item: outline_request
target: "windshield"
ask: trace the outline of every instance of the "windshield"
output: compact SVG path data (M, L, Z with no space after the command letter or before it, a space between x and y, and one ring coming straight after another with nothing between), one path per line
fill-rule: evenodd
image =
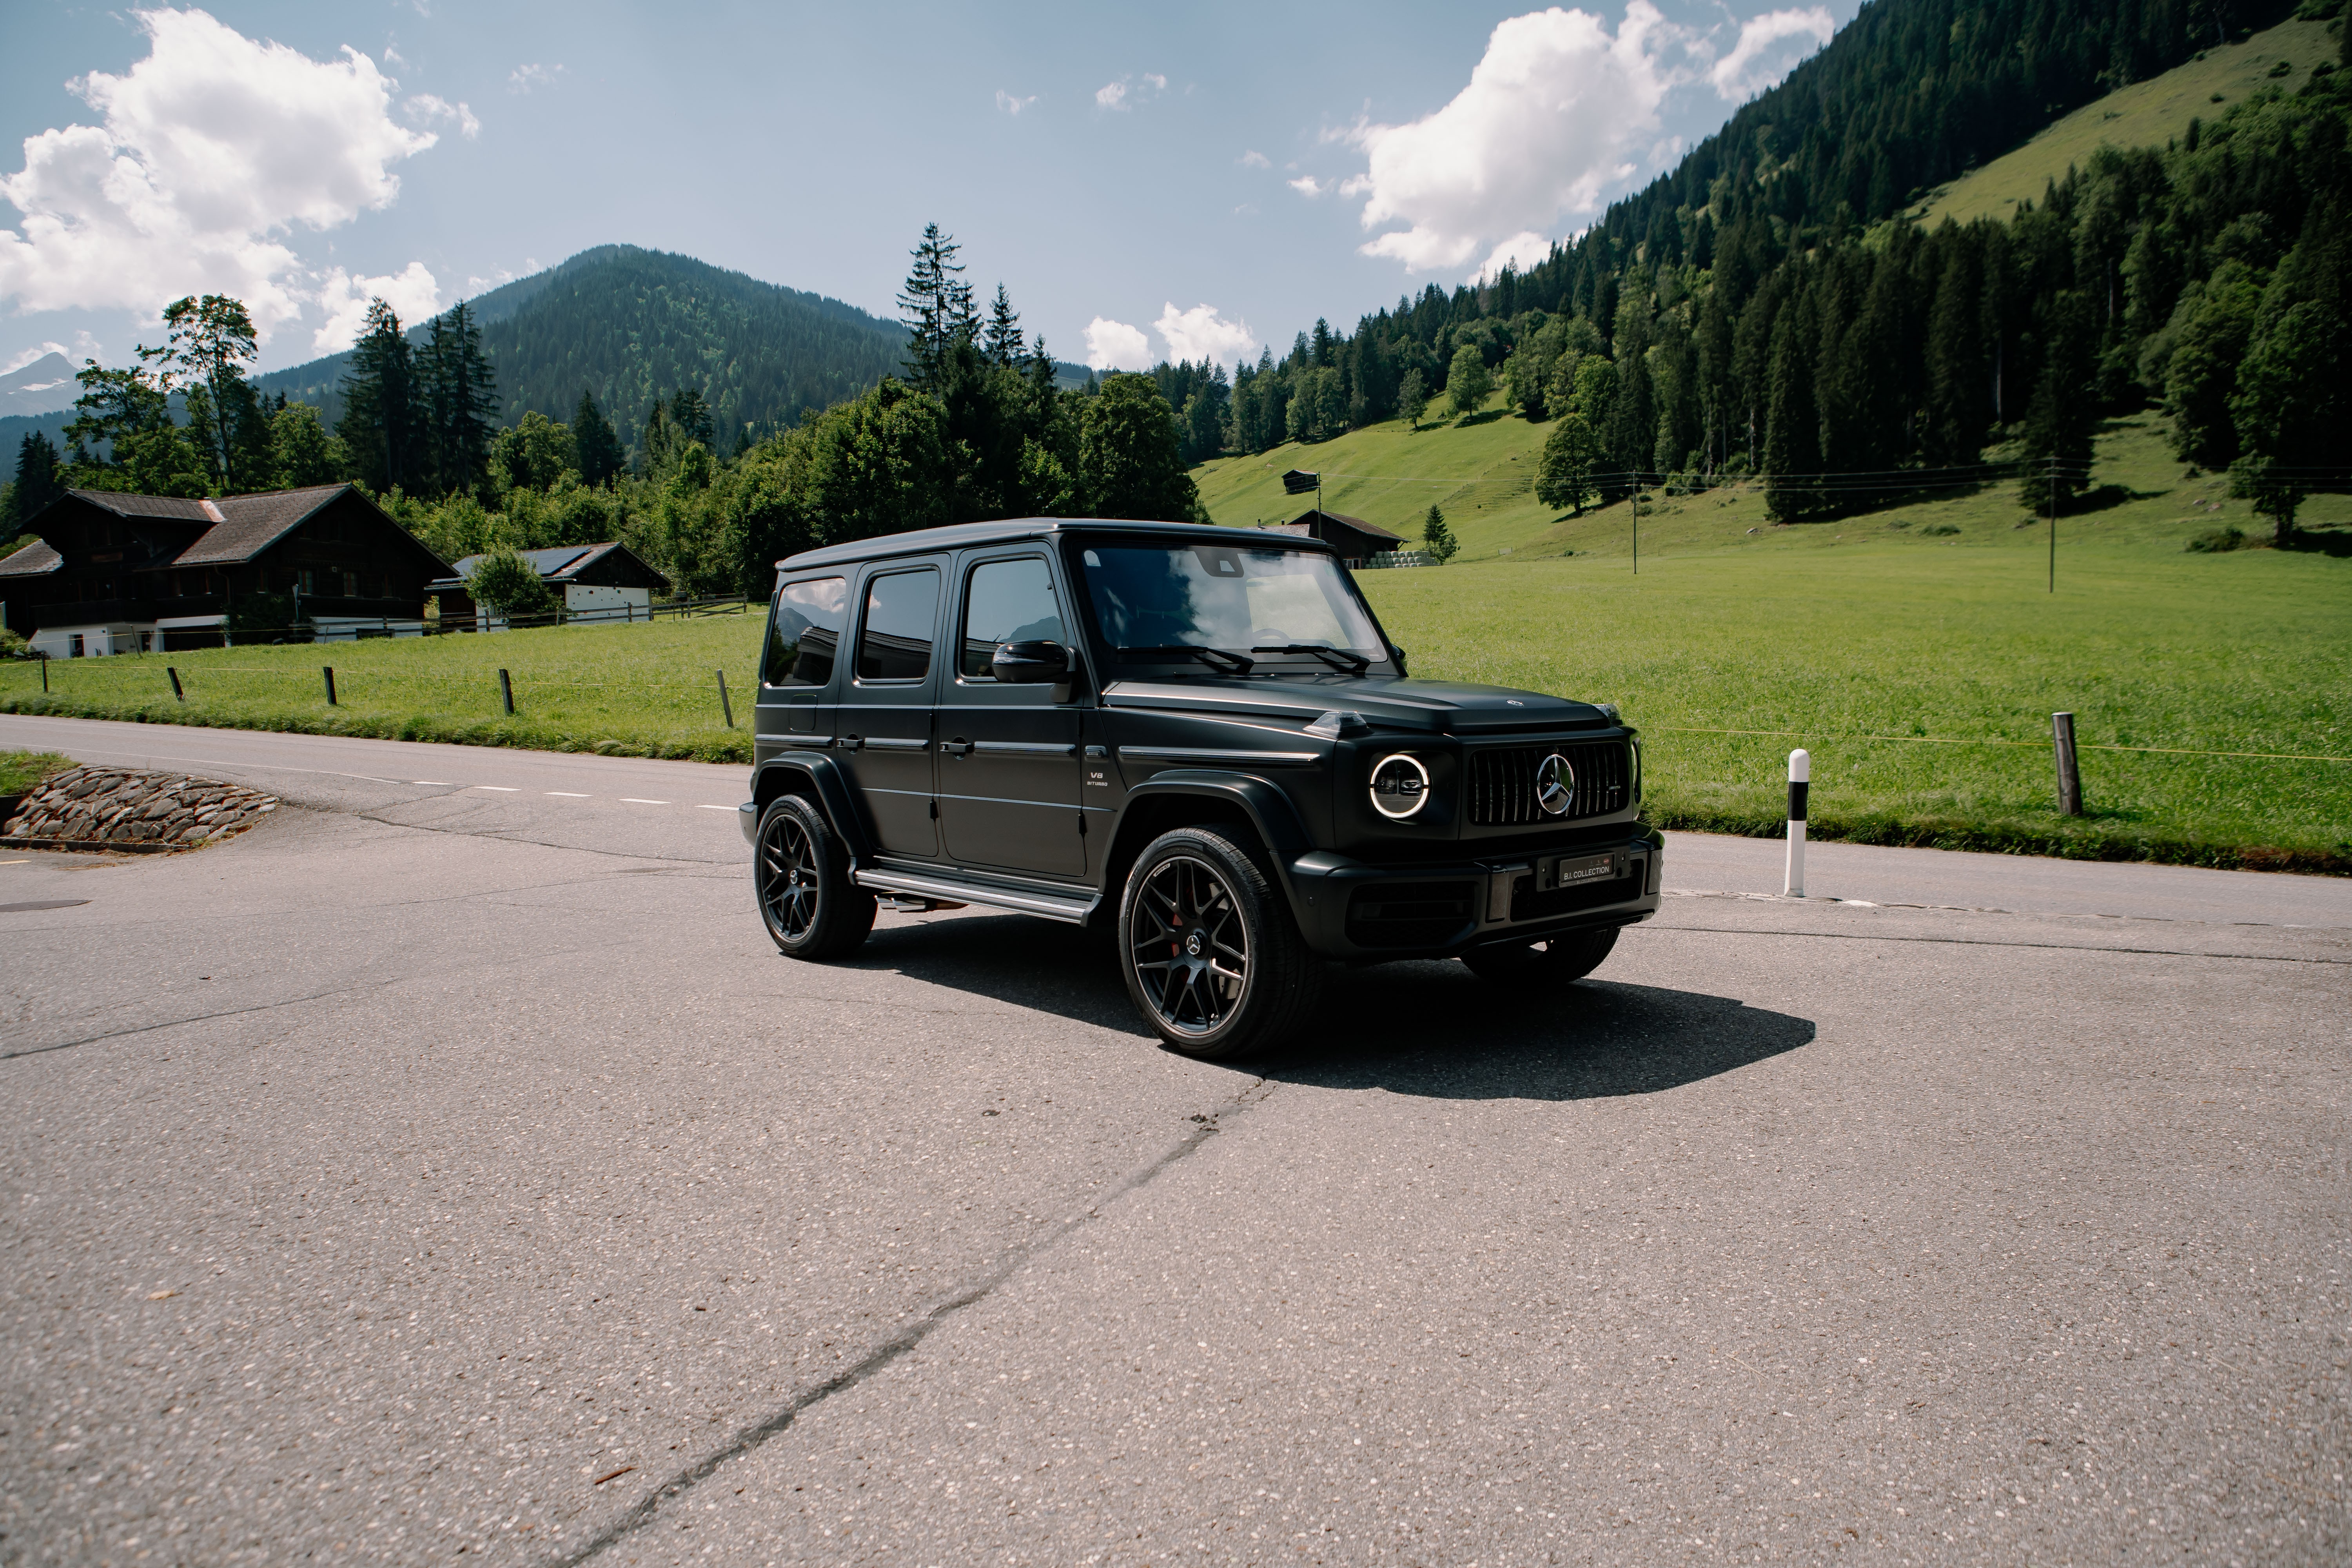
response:
M1327 648L1374 662L1387 659L1386 648L1337 561L1328 555L1283 548L1204 544L1184 547L1094 544L1082 551L1082 563L1102 639L1116 651L1143 652L1159 660L1189 658L1181 648L1201 647L1243 656L1245 662L1328 665L1305 648Z

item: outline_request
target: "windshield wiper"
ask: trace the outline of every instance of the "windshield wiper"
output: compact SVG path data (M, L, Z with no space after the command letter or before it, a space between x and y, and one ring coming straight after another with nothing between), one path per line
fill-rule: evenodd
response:
M1237 652L1202 645L1176 644L1142 647L1119 647L1115 650L1120 655L1172 656L1196 658L1215 668L1237 674L1248 674L1255 661Z
M1305 654L1318 657L1332 667L1356 675L1368 670L1370 660L1350 650L1338 648L1324 645L1293 644L1288 645L1254 647L1250 651L1254 653L1269 653L1287 655Z

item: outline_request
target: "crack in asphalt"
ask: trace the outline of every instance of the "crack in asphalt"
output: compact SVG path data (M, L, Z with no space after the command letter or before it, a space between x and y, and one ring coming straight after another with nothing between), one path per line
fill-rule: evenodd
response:
M2019 942L1978 938L1895 935L1883 933L1771 930L1757 928L1717 928L1661 922L1647 926L1648 930L1789 938L2056 950L2084 952L2195 957L2227 961L2282 963L2352 968L2352 960L2302 956L2215 952L2200 951L2058 942Z
M1224 1118L1250 1110L1274 1090L1274 1081L1261 1078L1196 1121L1198 1125L1152 1160L1127 1173L1094 1196L1085 1207L1011 1250L1000 1264L971 1286L931 1306L877 1346L856 1363L793 1398L778 1411L740 1430L724 1444L674 1474L583 1544L549 1563L547 1568L577 1568L653 1522L662 1509L730 1463L788 1429L803 1412L873 1377L917 1348L929 1334L963 1309L980 1303L1023 1268L1100 1215L1106 1207L1143 1186L1195 1152L1221 1129Z
M0 1052L0 1062L121 1038L195 1023L267 1012L308 1002L350 994L404 983L397 979L332 988L317 993L250 1006L167 1020L23 1049Z

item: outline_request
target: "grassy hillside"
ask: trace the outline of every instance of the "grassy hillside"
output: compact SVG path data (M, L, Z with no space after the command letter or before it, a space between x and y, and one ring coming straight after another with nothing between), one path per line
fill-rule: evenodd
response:
M2336 59L2337 43L2322 20L2290 20L2238 43L2210 48L2199 58L2107 94L2045 128L2026 143L1931 193L1912 215L1921 223L1966 222L1985 216L2006 219L2021 201L2042 201L2049 183L2063 179L2068 167L2085 167L2092 152L2102 143L2121 148L2157 146L2183 136L2192 117L2209 121L2264 85L2294 90L2307 83L2314 64ZM2281 77L2269 74L2283 61L2290 69Z
M1538 504L1533 493L1535 471L1549 426L1500 411L1499 397L1469 419L1412 431L1396 420L1311 446L1286 444L1261 456L1218 459L1192 470L1203 500L1217 522L1241 526L1291 520L1312 505L1313 497L1286 497L1278 475L1296 467L1325 474L1324 505L1419 540L1427 506L1439 503L1464 548L1455 563L1559 556L1630 557L1633 547L1631 503L1620 502L1574 520ZM1759 555L1811 552L1880 538L1929 552L2019 543L2024 537L2014 486L2004 484L1833 523L1774 527L1765 514L1760 487L1709 491L1685 499L1652 494L1643 500L1641 549L1645 562L1662 553L1717 550ZM2164 443L2157 414L2111 421L2099 439L2095 488L2076 516L2061 518L2061 542L2096 538L2175 554L2196 534L2234 525L2252 534L2268 528L2218 475L2188 479ZM2352 524L2352 497L2313 497L2301 514L2302 526L2321 531ZM2047 540L2037 521L2032 538Z

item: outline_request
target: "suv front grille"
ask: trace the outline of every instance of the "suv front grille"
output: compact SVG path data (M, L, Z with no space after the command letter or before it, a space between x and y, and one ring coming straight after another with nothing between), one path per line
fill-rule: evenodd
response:
M1474 920L1479 884L1468 881L1380 884L1358 889L1351 900L1347 924L1349 940L1365 948L1400 948L1440 945L1457 937Z
M1609 815L1622 810L1628 803L1630 774L1626 742L1609 741L1473 751L1467 758L1468 820L1473 826L1527 826L1571 821ZM1537 789L1538 772L1547 757L1556 753L1571 766L1574 786L1567 811L1556 816L1542 810Z

